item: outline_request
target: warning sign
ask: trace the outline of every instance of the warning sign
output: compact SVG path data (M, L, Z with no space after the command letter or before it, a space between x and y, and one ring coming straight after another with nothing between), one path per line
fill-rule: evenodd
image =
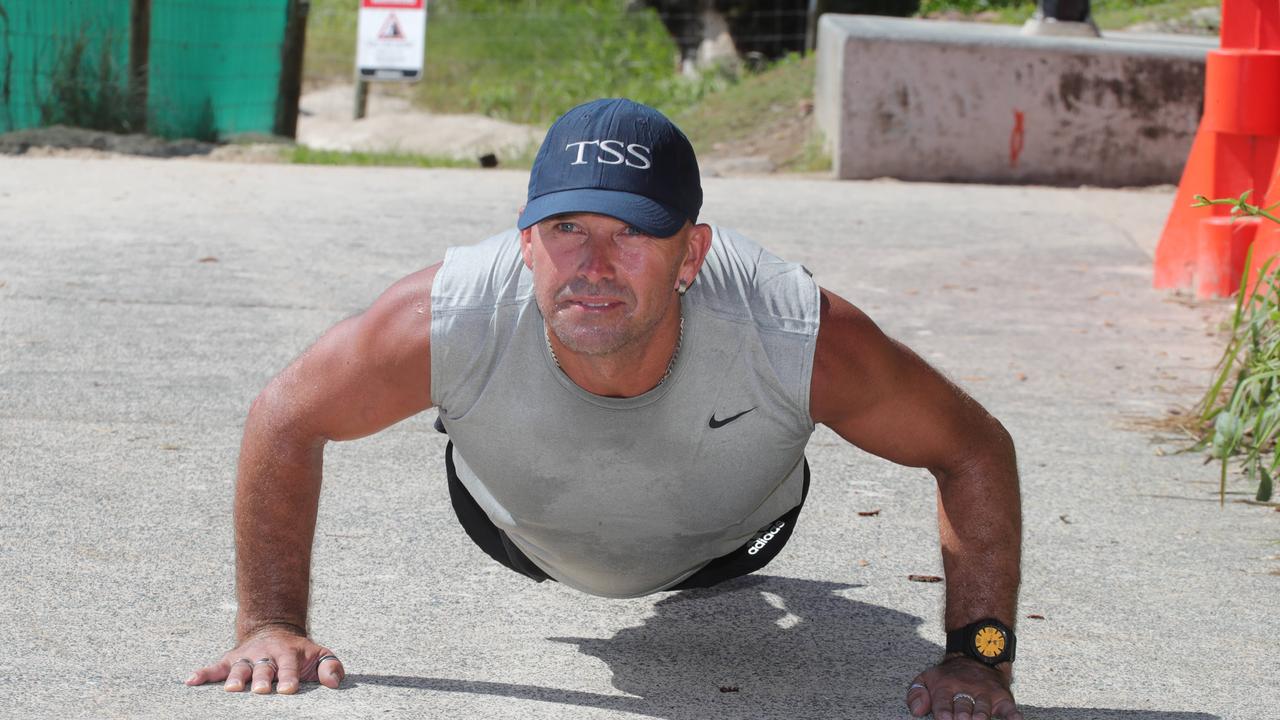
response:
M399 20L393 14L388 16L378 36L379 40L404 40L405 36L400 28Z
M425 47L427 16L427 0L361 0L357 33L356 67L358 75L364 80L389 80L412 81L419 79L422 73Z

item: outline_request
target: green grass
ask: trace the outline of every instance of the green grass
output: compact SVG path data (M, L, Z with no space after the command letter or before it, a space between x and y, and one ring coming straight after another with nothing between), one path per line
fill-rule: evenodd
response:
M825 141L821 133L814 129L801 149L800 153L783 166L783 169L796 172L815 173L830 173L833 169L833 160L825 145Z
M794 112L800 103L812 98L815 62L813 56L802 58L792 55L760 73L744 76L741 80L703 98L701 102L675 114L673 118L701 153L710 150L715 142L730 142L747 137L762 126L771 124Z
M1029 6L1030 11L1034 11L1036 5L1034 1L1028 3L1023 0L922 0L919 11L919 15L932 15L949 11L959 12L968 15L972 15L985 12L996 12L1002 15L1007 11L1016 10L1024 6Z
M1217 3L1206 0L1094 0L1090 5L1095 23L1103 30L1119 30L1138 23L1170 20L1186 16L1193 10L1204 7L1216 7ZM990 12L995 14L1000 22L1019 24L1030 18L1036 9L1036 2L1027 0L922 0L920 14L935 14L947 11L957 11L967 15Z
M620 0L441 0L430 5L424 78L412 88L415 103L436 112L475 112L516 122L546 124L572 106L598 97L626 96L672 114L724 83L714 73L701 80L688 80L675 72L676 47L653 10L627 12ZM351 78L356 20L355 3L344 0L314 0L309 23L306 74L312 83Z
M675 115L673 119L689 137L699 155L711 154L720 143L727 145L753 137L790 122L811 126L811 121L802 118L801 106L812 102L816 58L812 55L803 58L793 54L761 72L742 76L740 80L702 98L700 102ZM796 149L796 154L782 163L784 169L808 172L830 170L831 162L815 132L810 131L802 146Z
M1194 10L1205 7L1216 7L1218 4L1201 0L1175 0L1147 3L1121 2L1113 0L1109 2L1099 2L1093 6L1095 21L1102 29L1119 29L1143 22L1153 22L1171 20L1184 17Z
M313 149L305 146L292 146L283 151L283 159L289 163L298 164L355 166L380 166L434 168L476 168L479 164L474 160L462 159L443 156L432 156L408 153L386 152L351 152Z
M312 0L307 25L307 33L304 57L304 80L314 83L324 83L344 80L349 81L354 77L354 61L357 7L357 3L350 0Z

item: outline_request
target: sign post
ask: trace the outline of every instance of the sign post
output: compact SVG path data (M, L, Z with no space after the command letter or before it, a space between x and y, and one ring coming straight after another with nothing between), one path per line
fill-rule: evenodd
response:
M371 81L389 81L414 82L422 76L427 24L427 0L361 0L358 19L356 53L356 119L364 117L367 95L367 83Z

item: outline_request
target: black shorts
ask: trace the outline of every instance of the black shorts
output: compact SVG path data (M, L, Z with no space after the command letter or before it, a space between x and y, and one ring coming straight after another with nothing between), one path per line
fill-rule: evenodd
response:
M763 568L778 555L790 537L808 492L810 479L809 467L805 459L801 503L758 531L743 546L732 552L714 559L692 575L668 590L678 590L709 587L726 580L755 572ZM453 458L453 445L450 441L446 447L445 460L451 502L460 523L472 541L497 562L538 582L552 579L535 564L513 543L505 532L493 524L487 515L470 494L457 475ZM436 429L444 431L437 419Z

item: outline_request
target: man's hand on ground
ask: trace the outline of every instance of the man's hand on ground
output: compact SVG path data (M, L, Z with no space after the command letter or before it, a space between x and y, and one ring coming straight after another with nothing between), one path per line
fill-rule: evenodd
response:
M216 662L195 671L185 682L189 687L208 683L223 682L225 691L238 692L250 686L254 694L267 694L271 692L273 680L280 694L292 694L297 692L301 682L318 682L328 688L338 688L345 675L345 668L329 649L293 632L276 629L251 636Z
M965 657L951 657L917 676L913 681L906 697L907 704L913 716L922 717L932 712L935 720L989 720L994 717L1010 720L1023 720L1023 715L1018 711L1009 687L1010 679L1007 674Z

